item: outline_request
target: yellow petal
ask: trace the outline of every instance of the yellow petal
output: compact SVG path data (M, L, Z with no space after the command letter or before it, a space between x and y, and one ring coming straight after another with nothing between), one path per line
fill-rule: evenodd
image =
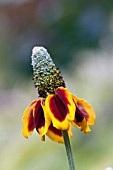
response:
M94 125L95 123L96 116L94 111L92 107L88 102L73 95L72 94L73 98L73 99L75 103L76 107L75 118L74 122L73 122L75 126L77 126L83 131L86 133L90 132L91 131L89 127L90 125Z
M34 129L33 114L33 110L35 106L37 101L32 102L29 106L28 106L24 112L22 119L23 126L22 133L24 137L28 138L28 135L32 134L32 133Z
M52 121L53 126L58 129L61 130L68 130L70 125L70 121L71 123L74 119L76 107L75 108L75 103L73 101L72 96L68 89L62 87L58 87L60 88L57 88L56 93L54 94L49 95L46 99L45 102L45 106L43 106L45 111L43 112L46 112L45 117L45 124L46 122L49 126Z
M52 123L49 127L48 131L46 135L52 140L55 142L62 143L64 143L64 140L62 135L62 131L58 129L57 129L54 127L53 127ZM71 127L71 123L68 131L69 138L73 137L72 136Z

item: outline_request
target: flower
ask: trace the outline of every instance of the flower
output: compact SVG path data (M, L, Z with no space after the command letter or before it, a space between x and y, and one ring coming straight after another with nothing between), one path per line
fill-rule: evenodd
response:
M22 135L23 133L24 137L28 138L29 135L33 133L34 129L38 132L40 136L43 141L45 140L45 135L46 135L51 139L56 142L64 143L64 140L62 135L62 131L67 131L68 133L69 138L71 138L72 134L71 130L73 125L78 128L85 133L91 132L90 131L90 126L95 124L95 113L93 110L92 106L86 102L86 101L75 96L65 87L65 83L63 78L61 74L58 69L57 70L55 66L52 61L52 60L46 50L42 47L36 47L33 49L32 58L32 62L34 73L34 84L38 91L39 95L39 100L34 101L28 106L24 112L22 120L23 124Z

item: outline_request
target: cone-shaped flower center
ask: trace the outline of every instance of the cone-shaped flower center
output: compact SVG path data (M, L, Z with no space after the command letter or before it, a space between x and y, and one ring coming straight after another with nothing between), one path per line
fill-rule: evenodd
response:
M39 97L47 97L48 94L54 94L56 89L59 87L65 87L65 83L63 78L60 72L55 66L49 54L45 48L43 47L34 47L32 51L32 57L31 55L32 60L32 64L34 73L34 84L39 93Z

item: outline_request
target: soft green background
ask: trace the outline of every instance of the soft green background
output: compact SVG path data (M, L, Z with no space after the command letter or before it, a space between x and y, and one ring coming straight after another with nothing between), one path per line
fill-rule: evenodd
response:
M62 169L68 170L67 158L64 145L52 142L50 139L46 138L46 142L42 142L36 132L28 139L24 139L21 133L22 125L21 119L23 112L29 103L39 97L33 85L32 76L31 60L30 58L32 48L37 45L41 45L47 48L57 66L61 70L67 85L71 92L79 97L84 98L90 103L92 104L97 116L96 125L92 127L92 131L87 136L78 130L80 129L73 128L73 137L71 140L72 149L76 168L76 170L103 170L109 166L113 167L113 0L94 0L69 0L21 0L16 1L12 0L0 0L0 170L64 170Z

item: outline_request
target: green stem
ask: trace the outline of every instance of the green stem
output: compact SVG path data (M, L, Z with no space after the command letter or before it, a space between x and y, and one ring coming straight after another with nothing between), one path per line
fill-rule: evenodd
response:
M66 150L68 159L69 166L70 170L75 170L73 158L72 153L71 147L68 135L67 131L62 131L62 133L64 140Z

